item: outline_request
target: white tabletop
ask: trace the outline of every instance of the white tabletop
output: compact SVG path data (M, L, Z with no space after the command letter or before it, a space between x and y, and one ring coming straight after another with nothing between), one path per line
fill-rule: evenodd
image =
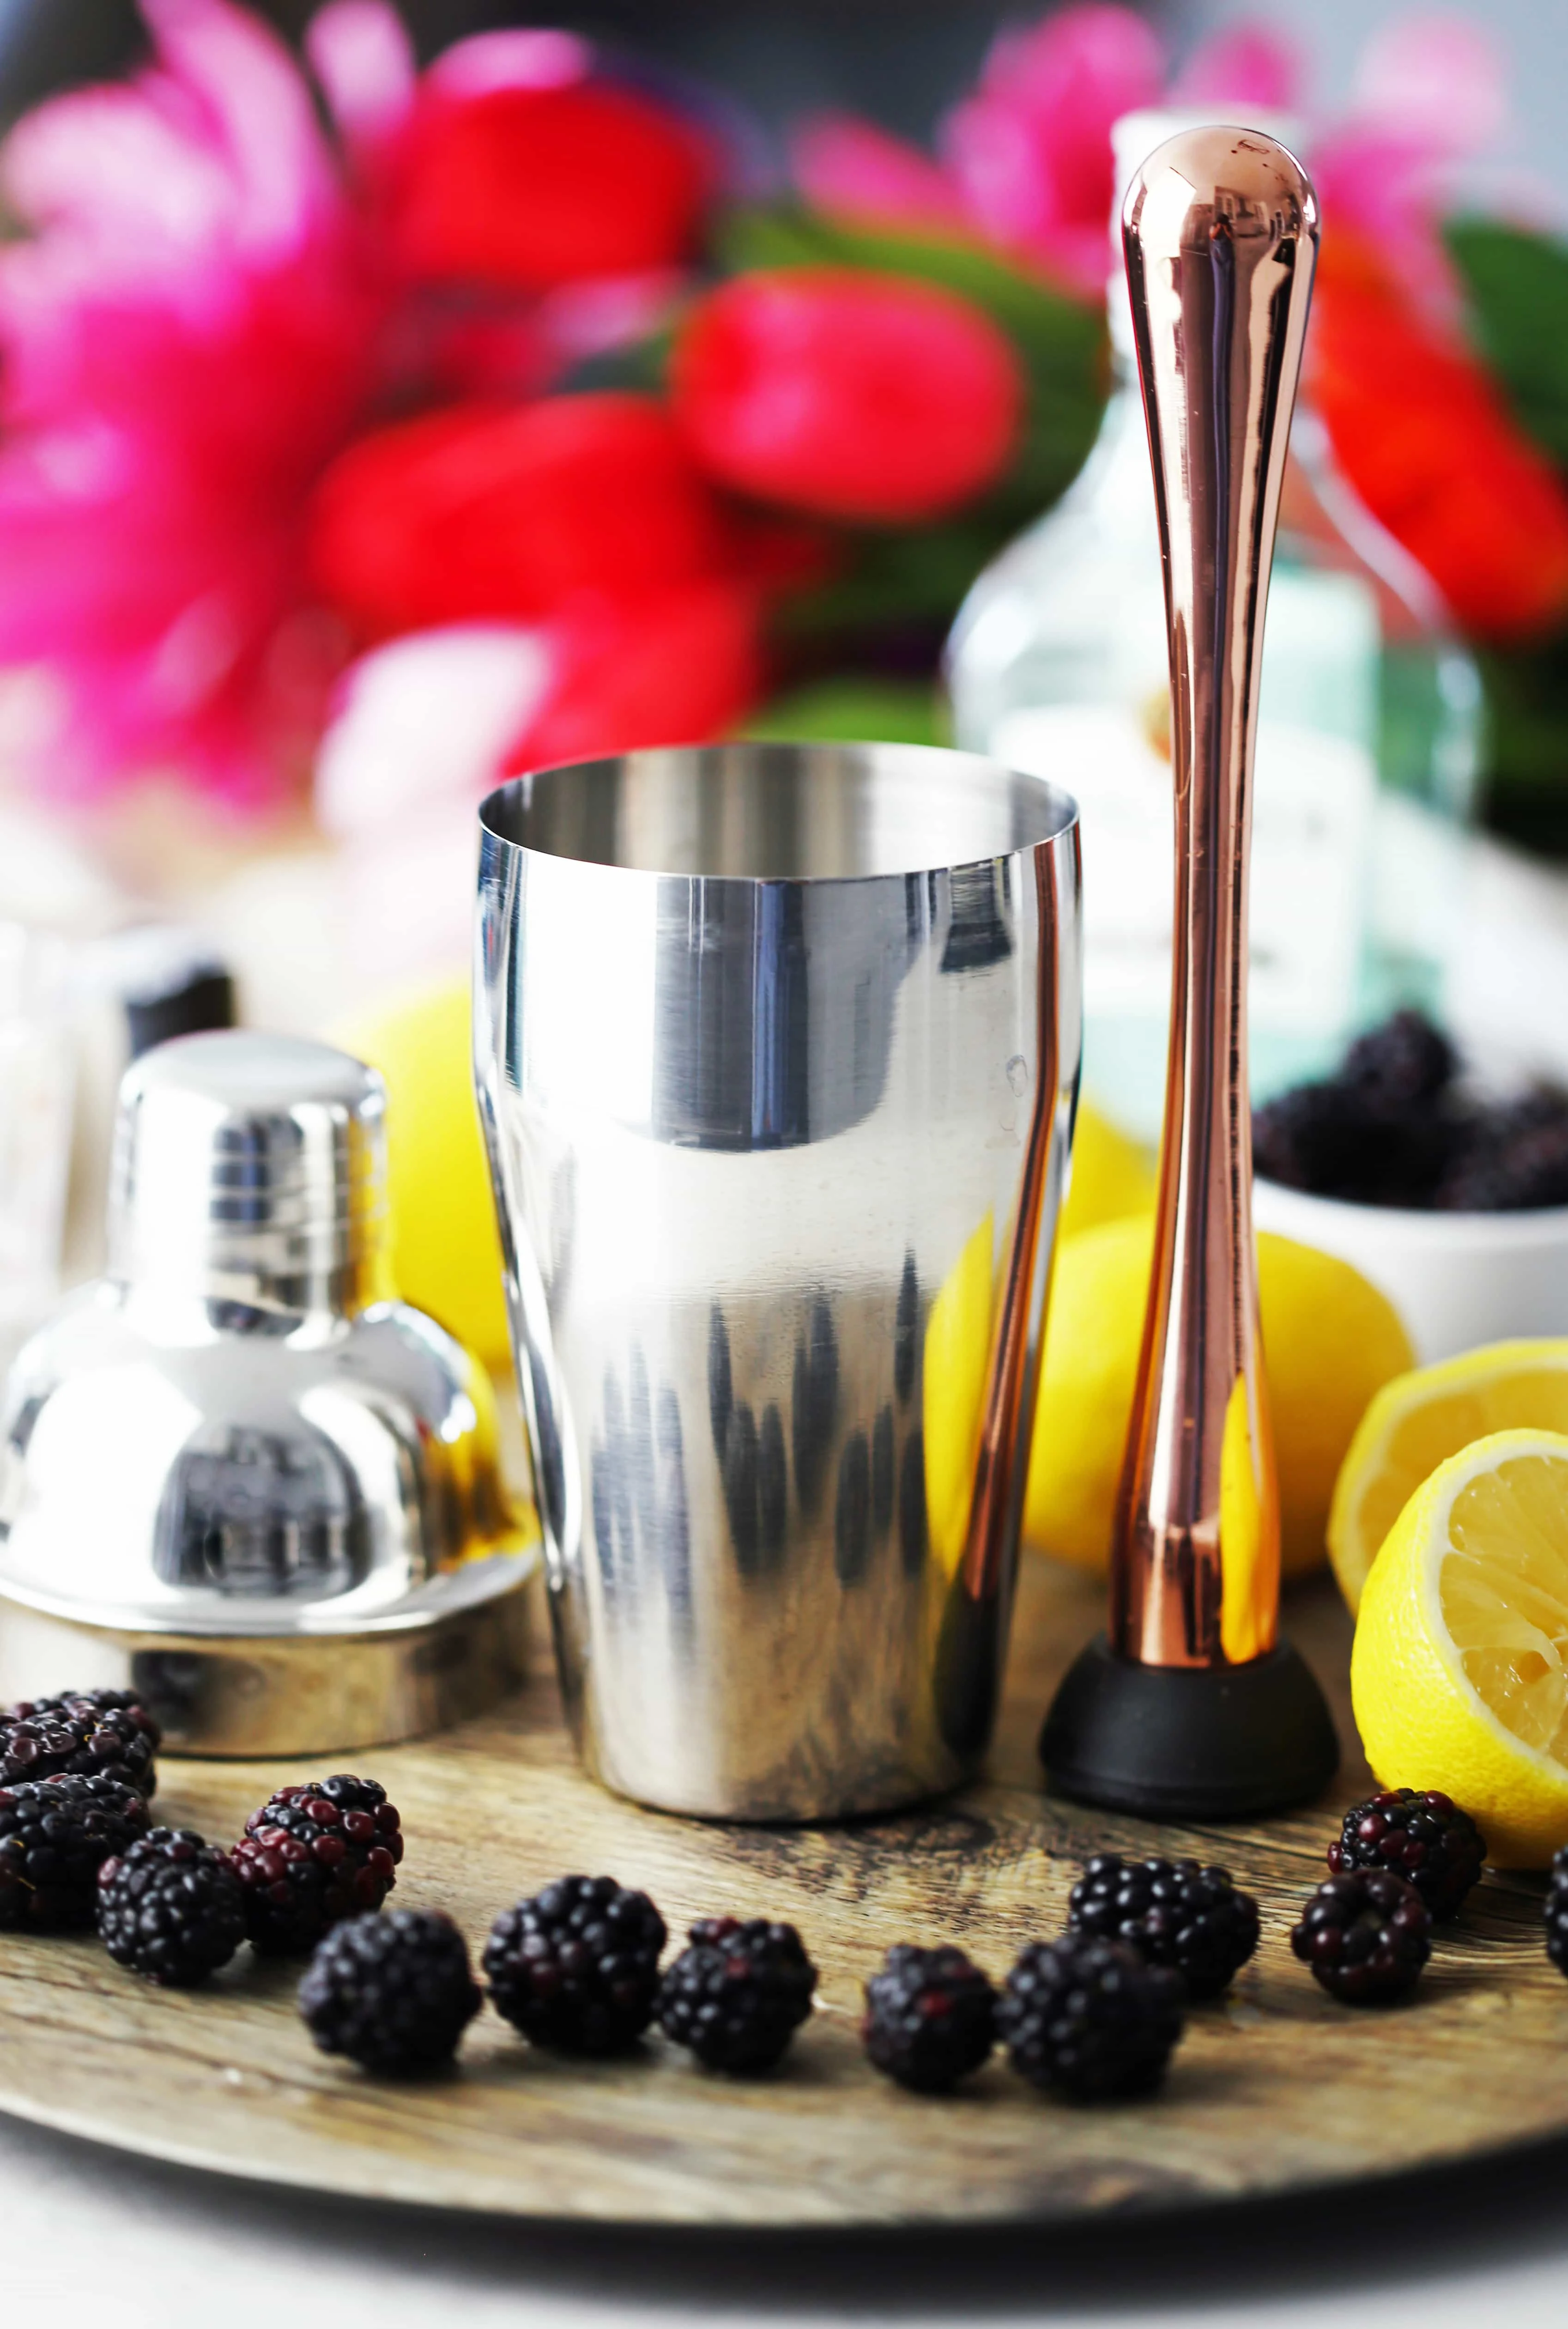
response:
M408 2214L269 2191L154 2165L0 2120L0 2321L9 2329L89 2321L114 2329L428 2329L461 2319L463 2329L622 2329L632 2324L847 2323L1000 2324L1234 2329L1472 2329L1503 2319L1510 2329L1562 2329L1568 2305L1568 2145L1461 2172L1171 2219L1119 2218L1087 2230L850 2238L609 2234Z

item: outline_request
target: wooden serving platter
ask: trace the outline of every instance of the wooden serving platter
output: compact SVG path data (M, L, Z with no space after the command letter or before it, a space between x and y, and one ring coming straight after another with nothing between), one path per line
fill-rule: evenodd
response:
M676 1936L695 1915L732 1910L795 1920L822 1970L820 2007L774 2077L744 2084L707 2075L655 2033L628 2060L584 2067L525 2047L488 2008L470 2031L456 2076L416 2085L379 2084L314 2051L293 2008L296 1968L241 1957L203 1993L159 1994L114 1968L94 1941L0 1938L0 2108L61 2130L205 2169L380 2199L534 2217L736 2226L1043 2220L1286 2191L1431 2164L1568 2131L1568 1986L1543 1955L1539 1881L1488 1876L1457 1928L1443 1930L1415 2003L1381 2014L1336 2007L1288 1953L1295 1905L1320 1874L1336 1809L1370 1786L1356 1757L1320 1808L1250 1829L1159 1828L1056 1803L1043 1795L1032 1748L1049 1687L1099 1617L1099 1589L1070 1573L1028 1562L1005 1715L988 1779L949 1801L906 1816L809 1831L710 1826L638 1811L581 1777L562 1730L540 1624L537 1674L506 1710L430 1742L356 1758L399 1803L409 1843L396 1899L450 1909L477 1949L498 1908L561 1872L606 1870L653 1892ZM956 1938L1000 1979L1022 1943L1059 1929L1078 1862L1101 1847L1221 1857L1262 1900L1264 1943L1226 2001L1196 2011L1163 2093L1140 2105L1082 2110L1038 2097L997 2059L953 2099L915 2098L866 2066L856 2034L861 1984L892 1940ZM305 1767L167 1762L157 1807L164 1818L227 1839L274 1785ZM1332 1688L1346 1742L1348 1623L1327 1581L1287 1605L1287 1623Z

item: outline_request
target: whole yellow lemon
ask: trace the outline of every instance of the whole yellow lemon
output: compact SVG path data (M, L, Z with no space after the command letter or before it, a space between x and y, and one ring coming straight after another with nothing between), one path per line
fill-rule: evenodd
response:
M1155 1198L1155 1175L1150 1152L1086 1102L1080 1104L1075 1127L1071 1184L1060 1218L1059 1235L1064 1240L1078 1236L1103 1222L1149 1212Z
M1414 1352L1400 1317L1386 1297L1347 1262L1292 1240L1263 1232L1258 1238L1261 1317L1282 1502L1282 1567L1286 1577L1315 1569L1326 1561L1329 1516L1339 1469L1368 1404L1383 1386L1414 1365Z
M501 1249L472 1083L470 994L465 981L408 996L333 1027L331 1039L380 1071L387 1087L388 1174L393 1280L401 1297L427 1313L495 1371L510 1363Z
M1152 1252L1152 1221L1146 1215L1105 1223L1064 1243L1056 1259L1026 1499L1025 1534L1028 1543L1079 1565L1102 1570L1108 1563L1121 1470L1135 1381ZM1323 1561L1328 1515L1338 1470L1366 1405L1381 1386L1413 1363L1408 1337L1387 1299L1339 1259L1264 1232L1258 1240L1261 1314L1282 1503L1282 1565L1285 1575L1305 1572Z
M994 1216L989 1211L968 1240L933 1302L925 1335L923 1371L923 1429L929 1539L944 1568L950 1575L956 1571L967 1540L992 1325Z

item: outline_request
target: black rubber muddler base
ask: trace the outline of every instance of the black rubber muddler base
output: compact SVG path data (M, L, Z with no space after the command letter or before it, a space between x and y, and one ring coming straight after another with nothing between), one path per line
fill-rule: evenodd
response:
M1286 1642L1248 1664L1211 1669L1152 1666L1122 1657L1101 1635L1081 1654L1061 1683L1043 1726L1038 1749L1054 1791L1084 1803L1158 1818L1235 1818L1282 1810L1314 1797L1328 1785L1339 1763L1339 1742L1321 1689L1298 1652Z

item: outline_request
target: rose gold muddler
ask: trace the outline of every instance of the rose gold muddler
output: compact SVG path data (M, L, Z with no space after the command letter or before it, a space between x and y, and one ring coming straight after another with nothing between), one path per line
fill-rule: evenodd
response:
M1297 1654L1277 1640L1280 1510L1258 1330L1247 1057L1248 881L1253 750L1266 600L1282 476L1316 258L1318 215L1311 183L1287 150L1263 133L1209 126L1172 137L1138 171L1123 203L1123 237L1137 351L1152 456L1169 628L1177 850L1171 1018L1153 1266L1113 1548L1109 1629L1071 1669L1047 1719L1040 1749L1056 1787L1078 1798L1169 1816L1236 1816L1306 1799L1328 1782L1338 1746L1320 1691Z

